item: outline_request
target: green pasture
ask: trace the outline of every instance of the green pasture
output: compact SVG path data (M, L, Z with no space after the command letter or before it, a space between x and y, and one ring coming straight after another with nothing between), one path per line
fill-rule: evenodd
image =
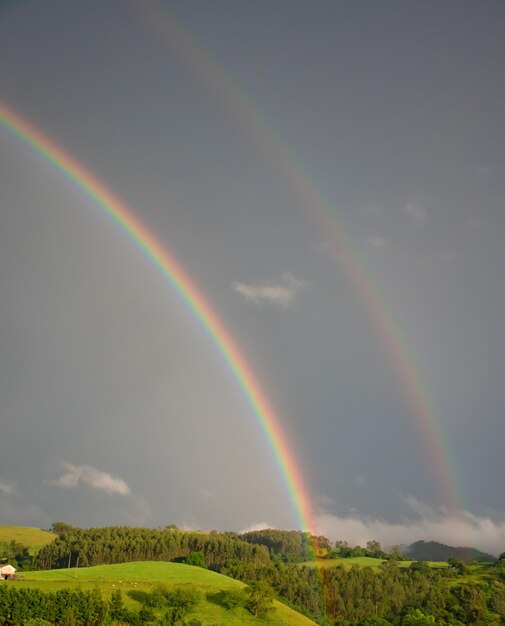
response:
M300 566L305 566L321 568L331 568L339 566L349 569L354 566L365 567L371 567L378 568L384 561L380 559L369 557L358 557L342 558L338 557L331 559L319 559L309 562L301 563Z
M426 563L430 568L435 569L443 569L449 567L447 562L443 561L426 561ZM404 568L408 568L411 564L415 562L416 561L409 560L405 560L403 561L399 561L398 563L399 567Z
M220 603L220 595L227 591L244 589L245 585L226 576L200 568L182 564L167 562L135 562L126 564L106 565L76 569L66 569L26 572L20 573L20 579L8 582L18 587L28 587L50 592L65 588L86 590L98 588L105 599L109 598L114 590L121 590L125 605L132 609L139 609L143 594L152 592L155 587L161 584L169 588L190 588L199 592L201 600L195 610L188 618L197 618L205 625L224 624L258 624L258 619L242 608L225 609ZM307 626L315 623L279 602L274 601L274 610L260 623L272 626Z
M0 526L0 543L6 543L8 544L15 541L29 548L31 554L35 554L45 545L55 540L56 535L48 531L37 528L17 526Z
M480 562L467 566L466 573L457 577L450 583L451 587L469 583L483 581L487 582L494 581L500 581L501 577L494 567L493 568L494 563L486 562Z
M364 557L353 557L347 558L339 557L332 559L320 559L300 564L300 566L305 566L323 568L331 568L339 566L348 569L354 566L378 568L387 561L381 559L362 556ZM432 568L444 568L448 567L447 562L426 562ZM399 561L398 566L402 568L406 568L410 566L413 561Z

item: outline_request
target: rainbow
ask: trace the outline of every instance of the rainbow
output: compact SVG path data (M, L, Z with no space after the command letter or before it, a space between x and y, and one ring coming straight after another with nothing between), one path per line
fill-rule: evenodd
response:
M22 116L0 101L0 125L33 151L41 156L88 196L112 220L117 224L155 265L182 298L221 354L233 376L238 383L268 441L294 510L299 528L302 532L310 532L313 527L313 515L304 480L271 403L243 353L201 290L168 248L142 222L134 210L114 193L76 159Z
M179 57L196 79L229 115L236 125L260 150L262 159L268 161L301 206L305 206L310 217L323 232L336 259L353 285L368 314L395 371L424 448L427 465L432 473L434 486L441 506L453 511L462 508L457 481L450 462L449 446L445 441L442 425L435 411L430 397L416 368L398 324L352 245L331 203L327 200L283 139L267 120L260 110L221 68L192 36L165 7L145 0L141 3L135 3L139 13L153 33Z

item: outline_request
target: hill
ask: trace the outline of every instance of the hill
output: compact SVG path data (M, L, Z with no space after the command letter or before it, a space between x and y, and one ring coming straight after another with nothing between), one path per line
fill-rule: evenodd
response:
M56 539L56 535L48 531L37 528L18 526L0 526L0 544L9 544L14 541L28 548L33 555L42 547L51 543Z
M464 562L480 561L491 562L497 560L494 556L470 547L454 547L433 541L426 542L424 541L418 541L408 546L401 549L407 557L412 560L435 561L446 561L450 558L458 558Z
M140 609L142 599L161 584L169 589L192 589L199 593L200 599L197 606L187 618L200 620L203 626L218 624L257 624L258 620L244 608L238 607L229 609L225 608L225 599L229 592L236 592L246 588L244 584L228 577L208 570L183 564L167 562L136 562L123 564L105 565L86 568L24 572L19 580L11 581L12 587L17 588L28 587L48 592L66 588L77 589L84 591L98 588L105 598L110 598L113 592L120 590L124 596L125 605L134 610ZM261 624L284 626L308 626L315 623L279 602L274 601L274 610L261 620Z

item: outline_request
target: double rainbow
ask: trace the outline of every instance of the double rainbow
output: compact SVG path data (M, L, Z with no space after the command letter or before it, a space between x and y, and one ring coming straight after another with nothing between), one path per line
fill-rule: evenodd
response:
M309 216L318 226L336 259L354 287L377 333L394 369L422 443L426 464L431 472L435 490L442 506L453 511L463 508L455 473L450 462L449 446L445 441L442 425L401 331L400 326L375 285L371 275L347 236L335 210L283 138L269 122L261 110L227 74L211 55L165 6L155 1L144 0L133 4L152 34L184 63L195 78L235 122L237 126L261 152L261 156L280 177L300 206L304 206Z
M268 441L294 510L300 530L310 532L313 527L312 511L302 475L290 449L288 442L272 405L245 356L228 330L201 290L168 248L146 226L131 207L105 185L80 162L18 113L0 101L0 125L51 164L81 190L134 241L137 246L155 265L180 295L221 354L233 376L238 383Z

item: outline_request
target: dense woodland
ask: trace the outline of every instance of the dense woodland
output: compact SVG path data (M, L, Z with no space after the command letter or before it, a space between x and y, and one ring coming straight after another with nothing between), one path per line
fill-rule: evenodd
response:
M467 625L505 626L505 554L495 562L479 566L478 572L456 558L449 559L449 567L435 569L422 561L414 561L407 567L400 567L397 550L387 554L377 542L369 542L365 548L351 548L341 541L332 546L326 538L293 531L268 530L248 533L188 532L171 527L157 530L140 528L118 527L80 529L56 522L52 528L57 536L55 541L41 549L32 566L44 569L118 563L142 560L172 560L208 568L244 582L256 591L256 598L263 602L274 594L279 599L322 625L373 626L458 626ZM121 597L116 597L114 606L96 594L85 598L81 592L66 592L65 601L60 594L43 594L35 590L16 590L2 584L0 588L0 617L5 624L26 624L29 615L60 625L69 623L62 606L72 607L73 624L100 624L115 619L127 624L158 623L184 624L183 611L170 608L175 598L162 600L164 621L153 613L148 602L139 613L121 612ZM384 559L378 568L336 565L319 569L302 561L312 561L315 552L328 558L339 556L371 556ZM239 601L252 608L251 598L230 597L222 599L232 607ZM87 617L83 606L87 603L93 607L93 615ZM21 621L17 614L26 616Z
M378 569L355 566L349 569L341 567L318 569L305 566L297 567L279 562L261 566L248 565L243 563L231 563L222 569L223 573L248 583L264 579L268 580L279 596L302 612L322 624L362 624L384 626L388 624L451 625L470 624L505 624L505 560L501 559L496 565L490 567L491 579L465 583L466 569L463 573L458 566L445 570L433 569L423 562L415 562L409 568L400 568L393 559ZM418 621L404 620L412 613L416 613Z
M76 528L56 522L52 527L58 536L56 540L41 549L34 564L39 569L49 569L80 566L79 567L147 560L182 561L194 552L203 552L206 564L217 572L221 566L231 560L236 559L246 563L266 563L270 561L269 552L265 546L242 541L235 533L201 532L181 531L175 528L157 529L122 527L109 527L85 529Z

